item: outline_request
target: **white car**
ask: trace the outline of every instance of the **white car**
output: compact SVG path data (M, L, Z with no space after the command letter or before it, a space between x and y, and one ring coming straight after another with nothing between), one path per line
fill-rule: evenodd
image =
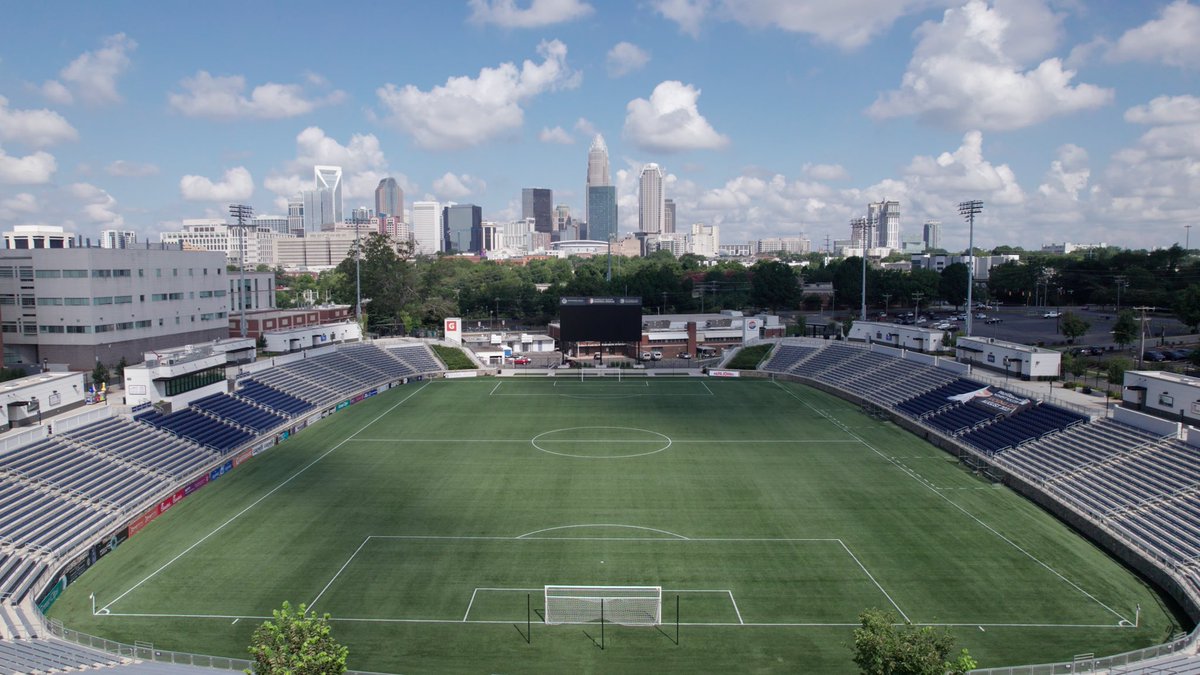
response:
M947 322L942 322L935 325L934 328L938 330L948 330L951 328L951 324Z
M1046 312L1043 316L1043 318L1059 318L1062 314L1058 311L1051 310Z

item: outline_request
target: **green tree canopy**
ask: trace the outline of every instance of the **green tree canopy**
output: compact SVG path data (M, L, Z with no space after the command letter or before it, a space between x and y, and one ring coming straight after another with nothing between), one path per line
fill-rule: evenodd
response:
M1074 312L1067 311L1059 318L1061 332L1067 339L1068 343L1073 343L1075 339L1084 335L1091 326L1090 322L1084 319Z
M1131 311L1126 310L1121 312L1114 324L1113 333L1113 340L1122 347L1126 347L1137 339L1139 326L1136 318Z
M751 301L757 305L770 308L772 310L793 308L799 303L800 289L795 273L787 264L776 261L764 261L755 264L751 269Z
M1175 295L1174 310L1178 319L1189 328L1194 334L1200 326L1200 285L1192 284Z
M966 302L969 283L969 271L967 265L963 263L954 263L945 267L941 273L939 281L938 290L940 297L957 308Z
M273 619L266 621L255 630L248 650L254 663L253 673L257 675L338 675L345 673L348 648L332 639L328 613L319 618L315 612L308 613L303 603L293 611L289 603L285 601L281 609L273 610Z
M916 628L910 625L898 626L894 613L878 609L869 609L860 615L860 627L854 630L854 661L864 675L961 675L978 666L965 649L951 662L950 657L955 641L949 633L935 630L929 626Z

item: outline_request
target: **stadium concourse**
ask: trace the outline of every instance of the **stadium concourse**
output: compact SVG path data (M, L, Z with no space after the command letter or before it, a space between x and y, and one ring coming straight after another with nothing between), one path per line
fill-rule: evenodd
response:
M44 673L99 668L151 673L200 672L187 665L240 670L250 665L242 660L165 652L142 646L125 645L76 633L42 616L64 588L110 551L183 498L321 417L393 386L439 374L446 369L425 343L408 339L345 345L263 370L242 370L231 393L214 393L190 402L185 409L164 413L147 404L132 409L106 405L54 420L52 434L48 425L14 431L0 438L0 641L0 673Z

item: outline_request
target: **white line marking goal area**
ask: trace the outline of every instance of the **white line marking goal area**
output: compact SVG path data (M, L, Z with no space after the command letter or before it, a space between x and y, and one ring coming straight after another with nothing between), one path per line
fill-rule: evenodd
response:
M339 621L391 623L525 623L527 601L541 624L545 585L620 586L662 586L662 622L675 623L675 595L680 597L679 624L688 626L787 627L856 625L858 611L870 607L889 608L905 621L951 621L973 626L1030 626L1076 628L1111 628L1098 616L1094 622L1042 621L1042 617L922 616L887 589L887 581L872 573L859 555L841 539L759 538L694 538L655 528L610 524L591 524L546 528L517 536L371 535L361 541L341 560L331 561L331 575L306 593L297 590L297 599ZM142 606L136 594L110 603L102 616L246 619L269 613L269 609L231 604L227 611L190 611L176 602L170 607Z

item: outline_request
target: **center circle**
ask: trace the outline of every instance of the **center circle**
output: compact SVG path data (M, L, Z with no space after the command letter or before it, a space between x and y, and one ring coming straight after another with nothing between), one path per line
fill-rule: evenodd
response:
M664 434L639 428L608 426L588 426L548 430L530 439L533 447L548 454L577 458L614 459L638 457L656 454L670 448L673 440Z

